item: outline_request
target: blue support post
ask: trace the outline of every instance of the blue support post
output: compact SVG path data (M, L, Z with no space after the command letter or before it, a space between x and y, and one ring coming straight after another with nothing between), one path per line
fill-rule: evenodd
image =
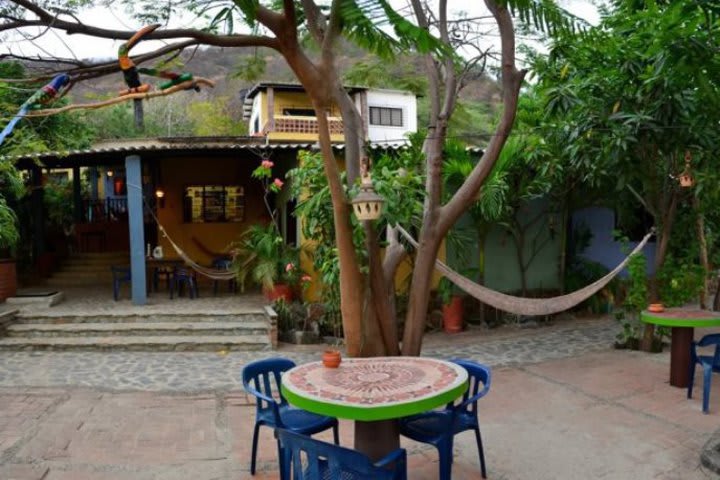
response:
M125 158L125 167L126 173L129 226L132 288L132 302L136 305L145 305L147 301L146 281L145 246L144 234L142 190L142 177L141 158L137 155L132 155Z

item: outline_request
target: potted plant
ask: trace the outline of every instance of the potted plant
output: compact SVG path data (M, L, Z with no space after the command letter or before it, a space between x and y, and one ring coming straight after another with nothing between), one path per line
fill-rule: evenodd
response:
M446 333L457 333L462 331L463 327L463 297L455 293L453 284L446 278L442 278L438 285L438 294L442 302L443 324L443 328Z
M267 225L254 225L250 227L242 234L240 239L231 245L231 251L233 255L233 265L236 270L239 284L243 292L248 278L253 282L261 286L266 297L272 301L282 298L287 302L291 301L302 276L302 272L299 266L299 253L297 248L286 245L278 231L274 222Z
M13 251L19 240L19 234L16 214L8 205L6 199L0 194L0 301L4 301L9 297L14 296L17 290L17 282L16 265L15 260L12 256Z

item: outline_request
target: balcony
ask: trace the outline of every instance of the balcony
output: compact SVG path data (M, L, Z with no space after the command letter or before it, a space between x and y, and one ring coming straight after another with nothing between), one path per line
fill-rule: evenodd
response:
M274 119L274 128L271 127L271 123L267 122L263 129L263 133L267 134L271 132L280 133L303 134L318 134L318 123L316 117L290 116L277 115ZM331 135L343 135L343 122L341 117L328 117L330 132Z

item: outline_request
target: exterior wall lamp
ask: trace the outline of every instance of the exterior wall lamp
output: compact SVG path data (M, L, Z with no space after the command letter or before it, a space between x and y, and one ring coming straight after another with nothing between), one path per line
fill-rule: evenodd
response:
M384 199L376 193L373 187L371 178L368 172L368 158L363 158L361 162L362 176L361 180L360 191L352 200L353 209L357 218L362 221L376 220L380 217L384 203Z
M158 201L158 207L160 208L164 208L165 192L163 188L161 187L157 187L155 191L155 195Z

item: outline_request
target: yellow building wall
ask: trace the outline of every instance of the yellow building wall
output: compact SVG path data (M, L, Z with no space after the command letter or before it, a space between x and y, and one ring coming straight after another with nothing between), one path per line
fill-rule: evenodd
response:
M305 93L300 92L274 91L274 105L273 112L276 117L283 115L283 109L288 108L313 109L312 103ZM274 131L268 133L268 139L274 141L309 142L316 142L318 138L317 134L311 133L302 133ZM264 121L267 122L268 99L266 90L258 94L261 96L260 105L261 110ZM344 142L344 134L331 134L331 141L336 142ZM330 111L330 116L340 118L341 114L339 107L333 106ZM316 117L306 117L314 119Z
M167 158L160 162L162 185L166 193L163 207L157 209L159 220L175 243L191 258L200 264L209 265L212 259L197 246L193 238L197 239L208 249L213 252L225 252L229 244L236 239L248 226L258 223L265 223L270 220L263 203L263 191L260 182L250 177L254 165L251 158L212 158L195 157L191 158ZM190 185L239 185L245 188L245 214L243 222L223 223L185 223L183 217L183 197L185 187ZM168 241L159 232L158 237L166 257L171 258L178 256Z

